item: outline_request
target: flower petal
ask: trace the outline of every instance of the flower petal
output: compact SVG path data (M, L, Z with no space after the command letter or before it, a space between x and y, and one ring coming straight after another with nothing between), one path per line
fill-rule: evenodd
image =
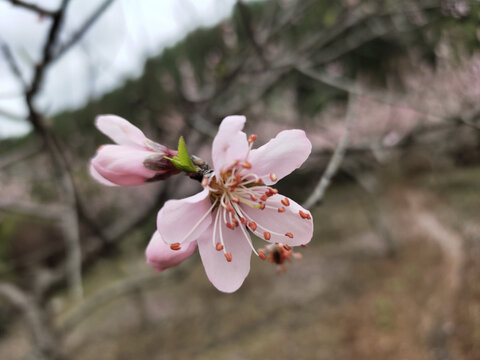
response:
M203 233L197 241L200 255L208 278L217 289L223 292L230 293L235 291L241 286L249 272L250 268L250 259L252 251L248 242L239 227L234 230L227 229L223 221L220 221L225 245L225 250L231 253L232 257L232 262L227 262L223 251L217 251L213 243L213 225L210 226L208 230ZM220 241L219 229L217 228L216 239L215 243Z
M130 146L145 149L144 143L147 139L141 130L136 127L126 120L116 115L99 115L95 121L96 127L115 142L120 145Z
M157 218L157 227L159 232L163 239L167 244L184 243L196 240L207 229L211 222L211 211L209 211L212 205L209 198L209 189L204 189L203 191L190 197L178 200L171 200L167 201L159 212Z
M178 250L172 250L162 239L157 230L153 235L146 250L146 255L147 263L151 265L156 271L160 272L168 268L175 266L179 264L191 256L196 251L196 242L192 242L185 244Z
M257 149L251 150L248 161L252 164L251 172L262 178L265 184L270 185L275 183L282 178L301 166L308 157L311 152L312 145L306 136L303 130L294 129L280 132L277 136L264 145ZM277 180L273 181L271 180L270 174L275 174Z
M267 207L263 210L256 208L252 208L243 204L240 205L242 209L257 225L256 233L260 238L264 238L264 232L267 231L271 233L270 243L280 242L292 246L296 246L306 244L311 240L313 233L313 220L309 211L305 209L291 199L287 202L285 197L281 195L274 195L266 201ZM310 219L301 218L300 211L310 216ZM285 212L278 212L278 208L284 208ZM286 206L281 202L282 200L290 205ZM293 239L286 235L288 233L292 234Z
M118 186L106 179L97 172L91 163L89 165L89 171L92 178L93 178L100 183L104 185L111 186Z
M153 153L145 150L138 150L130 147L118 145L106 145L99 148L95 156L91 161L91 165L100 176L113 183L119 185L127 186L144 185L146 181L159 173L148 169L143 164L145 159Z
M246 135L242 130L246 119L244 116L236 116L227 116L221 123L217 134L213 142L212 149L212 155L213 165L216 175L219 176L222 170L226 167L230 165L236 160L244 160L248 152L248 143Z

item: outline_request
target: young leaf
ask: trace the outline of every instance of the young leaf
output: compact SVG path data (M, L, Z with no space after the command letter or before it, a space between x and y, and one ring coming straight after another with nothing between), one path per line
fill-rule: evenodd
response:
M172 158L164 157L170 160L175 167L180 170L186 172L196 172L197 170L195 166L191 160L183 137L180 137L178 145L178 155Z

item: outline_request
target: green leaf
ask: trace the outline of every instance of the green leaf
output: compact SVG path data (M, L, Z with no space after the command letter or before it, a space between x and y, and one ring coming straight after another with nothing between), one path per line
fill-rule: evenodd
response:
M175 167L180 170L186 172L197 172L197 170L191 159L189 154L183 137L180 137L178 145L178 155L173 158L165 157L166 159L170 160Z

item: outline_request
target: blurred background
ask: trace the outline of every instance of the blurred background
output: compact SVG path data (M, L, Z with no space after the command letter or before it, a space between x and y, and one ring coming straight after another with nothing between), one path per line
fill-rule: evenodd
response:
M480 2L475 0L316 0L214 1L48 0L38 1L0 0L0 359L371 359L480 359L480 159ZM99 145L111 142L94 127L95 116L108 113L120 115L142 129L149 138L173 148L182 134L191 152L210 162L211 143L221 120L229 114L247 115L246 134L257 133L259 146L283 129L303 128L313 144L312 155L301 168L277 185L280 192L311 208L316 229L310 246L298 250L304 257L287 264L287 271L253 257L250 275L235 294L222 294L209 283L197 254L174 269L157 274L145 263L144 250L155 228L156 213L166 200L191 195L199 190L199 184L181 176L135 188L105 187L91 179L87 165Z

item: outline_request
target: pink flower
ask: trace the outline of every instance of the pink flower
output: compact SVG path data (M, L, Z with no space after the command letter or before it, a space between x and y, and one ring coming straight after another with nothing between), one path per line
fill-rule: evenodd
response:
M301 166L311 152L311 144L302 130L290 130L281 132L266 144L257 149L252 149L252 145L257 136L253 135L248 139L242 130L246 119L242 116L229 116L223 120L213 143L212 154L214 172L204 177L202 183L203 191L185 199L168 201L158 213L157 223L158 235L154 236L147 250L147 260L157 269L163 269L183 260L193 252L191 243L197 243L206 274L215 287L224 292L234 292L241 286L250 269L250 259L252 251L263 259L267 256L261 251L256 251L252 243L251 233L272 244L280 243L290 246L304 245L310 241L313 233L313 222L310 212L292 200L281 195L271 185ZM171 247L169 252L163 245L156 247L162 240ZM182 251L181 255L173 259L175 251Z
M158 232L155 232L152 237L146 250L147 261L156 271L160 272L168 268L175 266L179 264L191 256L196 251L196 242L190 242L180 249L178 250L172 250L161 238Z
M176 151L171 150L165 146L158 144L146 138L142 131L123 118L113 115L104 115L97 117L96 122L97 128L119 145L106 145L102 146L98 149L97 153L90 163L90 172L93 178L105 185L113 186L118 185L128 186L141 185L147 182L164 179L179 172L165 156L171 157L176 155Z

